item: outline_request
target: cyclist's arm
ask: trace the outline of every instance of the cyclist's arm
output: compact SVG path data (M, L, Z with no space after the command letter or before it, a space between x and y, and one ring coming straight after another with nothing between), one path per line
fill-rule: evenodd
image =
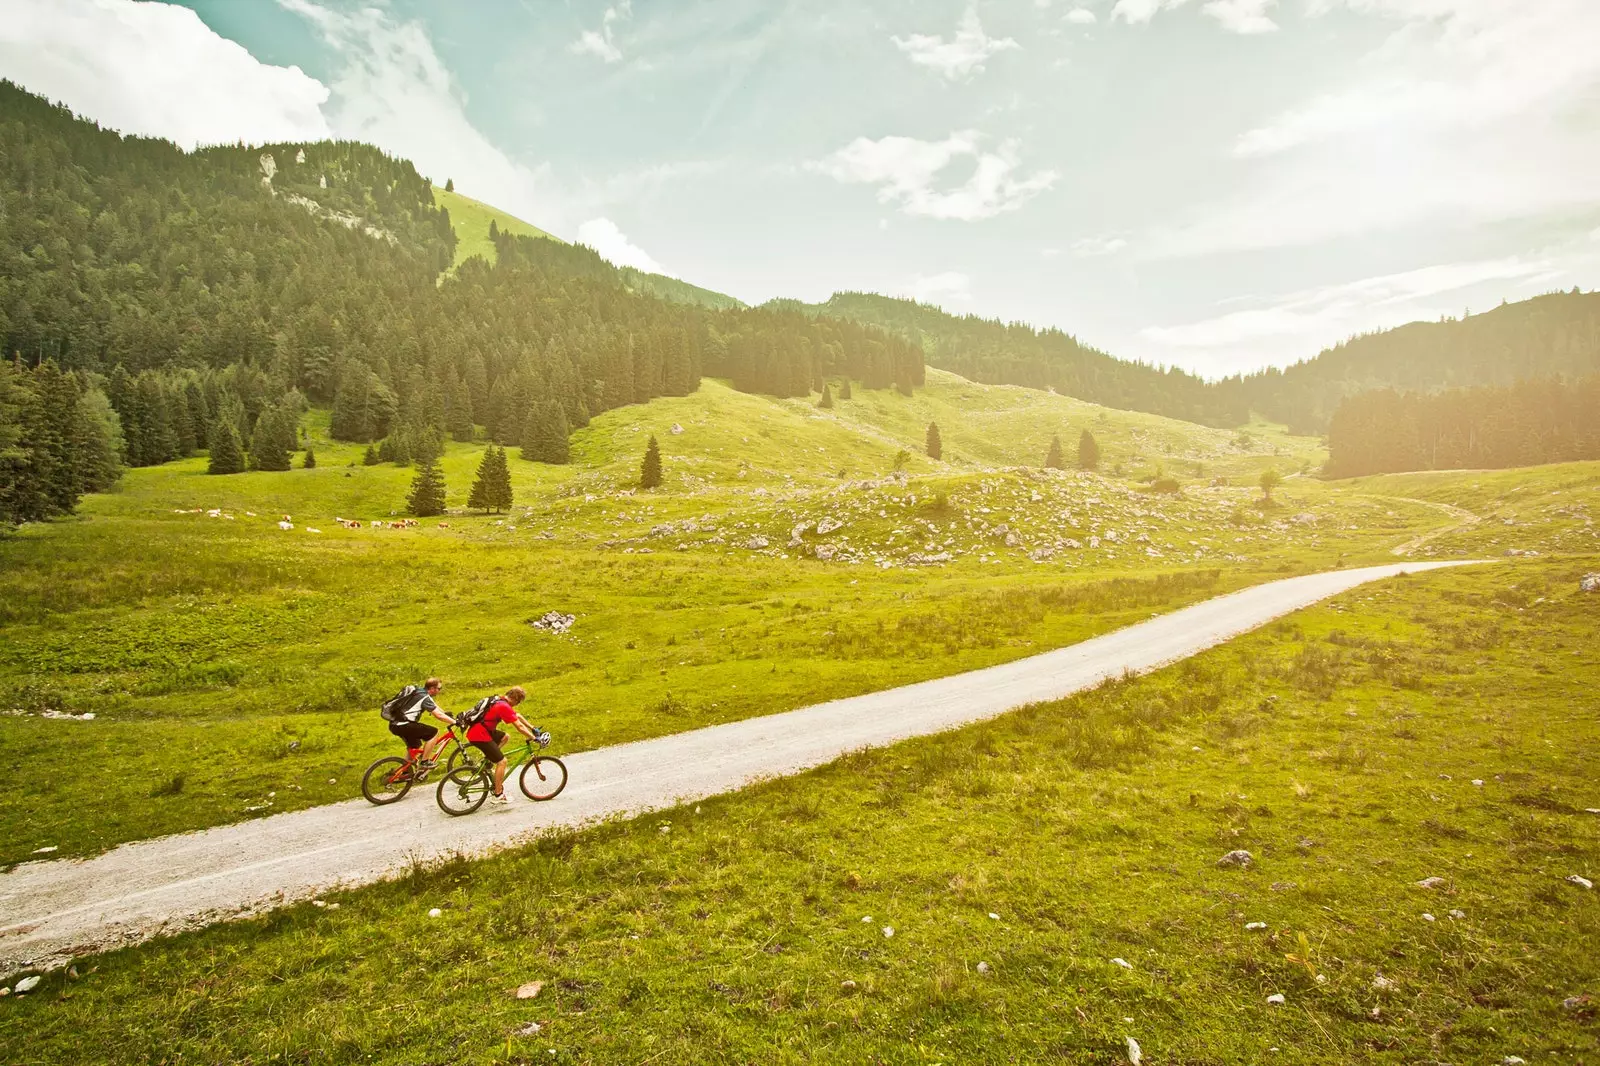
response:
M530 741L536 740L536 733L526 720L519 714L510 722L524 737Z
M443 723L448 727L453 727L456 723L456 719L436 706L429 711L436 719Z

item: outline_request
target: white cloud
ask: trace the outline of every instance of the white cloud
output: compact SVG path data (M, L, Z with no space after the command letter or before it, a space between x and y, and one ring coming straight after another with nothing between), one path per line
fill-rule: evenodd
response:
M341 66L331 82L332 98L324 110L337 137L375 143L392 154L412 160L420 172L441 184L452 177L459 191L508 211L547 229L559 229L570 221L547 189L546 170L512 160L474 127L465 112L465 94L440 59L420 22L396 23L386 10L369 7L337 12L306 0L278 0L281 6L309 20L333 50Z
M1265 13L1276 5L1277 0L1210 0L1201 10L1218 21L1224 29L1234 33L1247 35L1274 32L1278 27Z
M894 44L916 64L929 67L950 80L958 80L982 71L987 60L999 52L1021 47L1013 38L992 38L983 31L975 8L969 7L949 41L941 36L914 34L907 38L892 37Z
M1046 259L1053 259L1059 257L1062 253L1062 249L1055 247L1047 247L1040 250L1040 257Z
M591 54L607 63L613 63L622 59L622 53L615 43L613 26L617 22L631 17L631 0L623 0L620 4L607 8L603 14L600 30L583 30L579 38L569 46L569 50L577 54Z
M1073 9L1066 14L1066 22L1081 25L1088 25L1096 23L1097 18L1094 12L1086 8L1079 7Z
M1566 254L1455 262L1293 292L1263 301L1257 306L1175 326L1145 328L1140 337L1167 348L1184 351L1189 365L1209 364L1212 371L1227 372L1265 360L1279 365L1310 356L1334 340L1375 329L1392 327L1410 321L1435 319L1444 314L1460 315L1462 294L1482 285L1501 293L1508 282L1530 287L1561 275L1572 260Z
M1127 240L1121 237L1086 237L1075 241L1070 248L1075 257L1086 258L1111 255L1128 246Z
M942 301L962 303L971 302L970 277L961 272L947 271L932 275L918 275L909 283L902 287L902 291L919 303L937 304Z
M1257 34L1275 31L1278 27L1265 13L1276 5L1277 0L1209 0L1200 8L1203 13L1215 19L1228 31L1240 34ZM1186 5L1189 0L1118 0L1112 11L1112 19L1120 18L1130 24L1148 23L1161 11L1175 10Z
M1600 137L1594 136L1593 115L1600 102L1600 5L1588 0L1544 0L1534 5L1495 0L1322 0L1318 10L1346 7L1399 22L1393 32L1357 65L1346 83L1241 134L1232 150L1243 172L1232 184L1239 190L1223 202L1200 205L1190 219L1151 237L1150 254L1168 256L1299 245L1367 233L1424 227L1464 229L1509 220L1548 218L1599 206Z
M671 275L645 251L630 240L613 221L603 217L587 220L577 228L576 242L591 247L603 257L618 266L630 266L647 272Z
M1017 208L1054 183L1058 174L1048 169L1021 176L1016 141L1004 141L992 153L980 149L981 136L974 131L961 131L937 142L890 135L876 140L860 137L824 159L806 164L808 168L842 182L878 185L878 201L899 204L903 213L933 218L971 221L990 217ZM934 187L940 176L954 161L971 158L973 171L964 183L940 189Z
M106 126L128 133L167 138L187 148L210 143L322 140L332 136L322 108L329 96L328 88L296 67L279 67L262 63L241 46L217 35L189 8L127 0L8 0L0 25L0 70L10 79Z

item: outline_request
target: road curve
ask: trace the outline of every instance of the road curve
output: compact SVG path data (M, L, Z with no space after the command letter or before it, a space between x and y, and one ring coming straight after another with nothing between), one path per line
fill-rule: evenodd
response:
M790 711L572 755L568 788L556 801L528 803L511 787L512 807L454 819L440 812L427 786L395 806L378 808L358 799L197 832L131 843L91 859L29 862L0 875L0 975L61 964L76 954L114 947L401 874L414 862L456 855L477 856L527 840L542 832L618 814L634 814L740 788L759 778L791 774L832 761L849 751L956 728L1032 703L1058 699L1128 672L1139 673L1181 659L1364 582L1460 563L1433 562L1384 565L1283 579L1223 596L1067 647L989 668Z

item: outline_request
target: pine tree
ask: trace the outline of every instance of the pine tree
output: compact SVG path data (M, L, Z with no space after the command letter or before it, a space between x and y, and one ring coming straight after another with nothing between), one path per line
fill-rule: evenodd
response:
M362 461L364 466L373 466L377 465L382 461L378 450L373 444L369 443L365 450Z
M437 461L443 455L443 444L435 427L430 426L417 436L416 443L410 450L410 457L412 461L424 464Z
M552 400L544 404L543 432L545 436L545 461L554 464L567 464L570 460L569 427L565 413L559 403Z
M852 398L851 385L849 377L847 376L841 380L841 385L838 397L842 400L848 400Z
M290 469L290 459L288 451L284 446L284 437L280 413L274 410L265 412L258 418L251 439L249 459L249 467L254 470L279 471Z
M640 486L647 489L658 487L662 484L662 464L659 446L656 438L653 434L649 439L642 464Z
M316 466L316 461L314 451L311 446L308 445L305 450L302 465L303 469L314 469Z
M487 446L481 458L468 496L468 507L488 512L494 507L490 485L494 472L497 447L492 443Z
M455 190L453 178L447 178L445 189L448 192L453 193Z
M491 504L496 511L504 510L509 512L513 503L513 493L507 453L503 447L497 447L489 481L489 497Z
M927 428L925 449L928 456L933 459L938 460L942 457L942 443L939 429L936 423L930 422Z
M209 449L208 474L232 474L244 471L246 467L245 459L236 430L230 421L219 418L213 425L208 444Z
M1101 454L1098 444L1090 431L1086 429L1081 432L1078 450L1078 465L1081 470L1094 470L1098 468Z
M821 409L832 409L834 405L834 401L830 385L826 383L824 383L819 401L816 406Z
M1046 468L1060 469L1064 467L1063 451L1059 435L1053 435L1044 464Z
M436 462L430 461L422 465L417 474L408 498L408 509L410 514L419 517L431 517L444 513L446 487Z

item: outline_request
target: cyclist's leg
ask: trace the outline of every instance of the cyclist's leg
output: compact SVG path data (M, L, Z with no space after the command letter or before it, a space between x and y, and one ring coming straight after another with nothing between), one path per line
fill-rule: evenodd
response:
M415 761L420 752L418 745L413 741L413 723L394 722L389 724L389 731L406 745L408 761Z

